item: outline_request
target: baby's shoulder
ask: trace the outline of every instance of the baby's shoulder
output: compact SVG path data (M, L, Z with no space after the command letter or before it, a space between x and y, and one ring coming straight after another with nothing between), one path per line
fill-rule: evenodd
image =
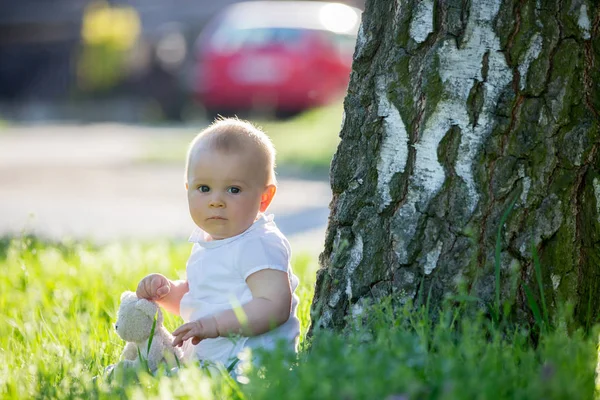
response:
M257 248L280 248L289 250L289 243L286 237L278 230L264 230L259 232L253 232L243 239L239 244L242 249Z

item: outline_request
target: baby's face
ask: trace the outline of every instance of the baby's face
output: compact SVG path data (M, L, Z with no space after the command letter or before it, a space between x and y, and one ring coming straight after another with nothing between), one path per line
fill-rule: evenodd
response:
M267 187L264 175L264 167L254 152L247 152L243 154L235 153L226 153L217 150L201 148L197 150L189 165L187 189L189 210L195 224L210 235L212 239L217 240L231 237L240 234L250 227L256 219L261 207L261 198Z

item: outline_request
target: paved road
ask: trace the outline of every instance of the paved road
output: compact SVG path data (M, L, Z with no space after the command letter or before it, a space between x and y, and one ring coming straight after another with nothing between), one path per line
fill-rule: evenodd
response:
M166 129L162 130L119 125L11 127L0 131L0 235L30 232L56 239L67 237L86 238L101 242L131 238L151 239L156 238L186 239L193 226L188 214L183 181L182 165L140 163L142 149L155 137L178 134L178 130ZM281 177L278 193L270 210L276 215L276 221L282 230L290 239L296 251L318 252L323 242L331 193L328 182Z

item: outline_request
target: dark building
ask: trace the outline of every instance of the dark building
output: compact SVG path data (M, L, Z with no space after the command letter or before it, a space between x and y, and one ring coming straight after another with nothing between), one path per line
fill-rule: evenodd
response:
M80 39L81 18L88 0L22 0L18 1L0 0L0 100L12 100L38 98L53 98L64 96L68 91L73 79L73 56Z

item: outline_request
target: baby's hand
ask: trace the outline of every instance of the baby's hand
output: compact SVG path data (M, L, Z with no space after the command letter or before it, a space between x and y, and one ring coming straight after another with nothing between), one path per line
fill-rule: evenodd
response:
M143 299L154 301L159 300L166 296L170 291L170 283L167 278L160 274L150 274L142 279L139 283L136 292L137 297Z
M192 321L182 325L173 332L174 339L173 344L174 347L178 346L181 347L185 341L191 338L193 345L197 345L201 340L208 338L215 338L219 336L217 322L214 317L207 317L194 321Z

